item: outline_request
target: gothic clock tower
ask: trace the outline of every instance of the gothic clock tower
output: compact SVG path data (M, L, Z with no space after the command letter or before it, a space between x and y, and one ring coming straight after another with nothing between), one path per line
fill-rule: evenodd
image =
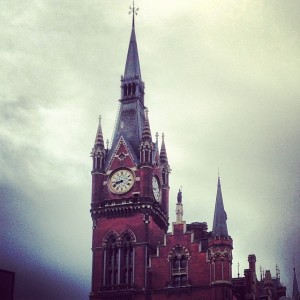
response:
M92 284L90 299L136 299L146 299L150 283L149 268L149 257L155 253L158 241L162 243L168 227L169 193L169 175L170 171L163 135L160 151L158 145L158 134L153 142L147 111L144 100L144 84L142 80L137 45L134 20L135 9L133 6L132 11L133 15L131 35L129 45L124 74L121 78L121 91L120 106L112 141L110 149L105 148L100 118L94 146L91 155L93 160L92 175L92 192L91 215L93 222L92 251Z

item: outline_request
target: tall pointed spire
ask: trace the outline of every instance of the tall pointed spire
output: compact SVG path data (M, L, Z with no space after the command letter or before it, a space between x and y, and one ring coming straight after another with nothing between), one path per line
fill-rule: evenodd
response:
M124 79L140 78L141 80L141 74L139 60L137 44L135 32L135 16L137 13L138 8L135 8L134 4L134 0L132 5L134 6L130 7L130 12L128 13L132 13L133 16L132 21L132 28L127 57L124 75Z
M220 181L220 177L218 175L218 182L216 199L214 215L213 228L212 232L215 237L219 236L226 237L228 236L228 233L226 221L227 217L224 208Z
M133 13L131 34L127 56L125 67L124 76L121 76L121 94L119 110L113 135L111 147L108 156L108 162L110 161L114 154L113 154L121 137L123 138L127 146L130 148L135 162L139 162L139 148L145 121L144 90L144 83L141 78L141 73L136 39L134 21L134 15L136 15L137 8L135 8L133 1L133 7L130 7L130 13Z
M294 271L293 284L292 299L294 300L298 300L300 296L298 284L296 274L295 268L294 266Z

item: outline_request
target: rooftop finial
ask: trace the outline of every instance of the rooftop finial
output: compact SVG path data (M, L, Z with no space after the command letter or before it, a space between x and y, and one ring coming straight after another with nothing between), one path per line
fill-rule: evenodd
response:
M293 255L293 268L295 272L295 259Z
M133 1L132 8L130 5L129 7L129 11L130 9L129 14L131 14L131 12L133 16L132 21L132 27L136 26L135 25L135 15L137 15L137 10L138 12L139 8L135 8L135 5L134 0Z

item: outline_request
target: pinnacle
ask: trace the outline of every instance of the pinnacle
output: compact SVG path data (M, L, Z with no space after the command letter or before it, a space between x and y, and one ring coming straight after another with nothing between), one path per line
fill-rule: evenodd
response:
M143 141L148 140L152 141L152 137L151 132L149 121L148 115L148 111L146 108L145 113L145 121L143 130L142 135L142 139Z
M162 142L160 154L160 162L163 163L168 163L167 153L166 150L164 138L164 134L162 134Z
M99 147L104 148L104 143L102 130L101 121L101 116L99 116L99 122L96 136L95 141L95 146L101 146Z

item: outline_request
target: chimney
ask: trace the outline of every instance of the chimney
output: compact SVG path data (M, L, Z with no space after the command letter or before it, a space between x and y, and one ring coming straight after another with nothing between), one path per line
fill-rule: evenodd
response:
M249 256L248 254L249 269L251 270L254 275L256 275L256 256L254 254L250 254Z

